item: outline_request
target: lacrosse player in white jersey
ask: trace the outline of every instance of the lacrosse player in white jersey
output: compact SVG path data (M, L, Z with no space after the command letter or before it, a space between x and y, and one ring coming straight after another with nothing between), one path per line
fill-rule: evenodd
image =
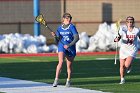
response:
M126 73L129 73L131 69L132 63L132 62L136 56L138 50L137 43L138 45L138 40L136 39L140 38L140 29L136 27L135 27L134 23L135 23L134 17L130 16L129 15L126 19L126 25L125 25L121 27L120 28L118 35L114 40L114 42L117 42L121 40L121 44L119 53L120 61L120 77L121 79L120 84L124 84L125 82L125 77L124 79L125 73L126 70Z

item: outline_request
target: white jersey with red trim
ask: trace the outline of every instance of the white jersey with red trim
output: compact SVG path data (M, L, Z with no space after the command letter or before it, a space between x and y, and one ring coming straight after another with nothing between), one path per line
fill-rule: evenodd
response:
M123 59L127 58L129 56L136 57L136 56L138 49L138 37L140 34L140 29L135 27L134 27L132 31L129 31L127 28L127 26L122 26L121 28L120 26L119 34L121 35L121 39L120 54L120 58Z

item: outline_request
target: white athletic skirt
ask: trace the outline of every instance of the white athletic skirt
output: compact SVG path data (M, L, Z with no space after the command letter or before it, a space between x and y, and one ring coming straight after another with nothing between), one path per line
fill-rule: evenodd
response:
M120 59L124 59L128 57L129 56L131 56L135 58L137 53L137 49L138 51L137 47L131 46L133 45L129 45L123 44L125 45L121 45L120 50L119 54L120 53L119 57L120 55Z

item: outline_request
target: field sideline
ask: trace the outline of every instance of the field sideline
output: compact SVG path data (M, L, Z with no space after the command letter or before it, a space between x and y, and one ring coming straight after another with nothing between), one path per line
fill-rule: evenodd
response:
M132 72L131 73L126 75L126 84L122 85L119 85L119 63L117 60L117 65L114 65L114 52L90 52L92 53L84 54L86 53L76 54L79 55L75 58L75 62L73 64L72 86L73 87L96 90L107 92L120 93L140 93L140 68L139 58L135 59L133 66ZM45 52L45 54L39 55L38 54L34 55L28 54L24 54L24 56L20 54L9 54L11 56L6 56L7 54L0 54L2 55L0 59L0 77L7 77L12 78L25 80L29 80L39 82L49 83L52 84L55 74L55 69L57 64L58 58L56 57L57 55L56 53L50 56L50 53L48 56ZM62 70L60 77L60 85L64 85L65 84L66 76L66 65L64 61L64 67ZM96 59L101 59L103 58L107 58L102 60L98 60ZM138 54L138 57L140 57L140 54ZM106 53L108 54L103 54ZM14 56L17 55L19 56Z
M25 54L19 53L21 54L0 54L0 57L16 57L29 56L27 57L32 56L30 57L35 56L57 56L57 53L39 53L35 54L37 53ZM86 56L99 55L115 55L115 54L114 50L113 52L81 52L77 53L77 56L81 56L85 55ZM140 51L138 51L138 54L140 54Z

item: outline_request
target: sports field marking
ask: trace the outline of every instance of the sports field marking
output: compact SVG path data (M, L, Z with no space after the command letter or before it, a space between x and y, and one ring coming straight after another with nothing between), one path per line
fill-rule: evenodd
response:
M96 58L96 60L114 60L114 58ZM140 57L136 57L136 59L140 59ZM118 57L117 59L119 59Z
M3 77L0 77L0 92L11 93L108 93L106 92L105 92L93 90L78 88L70 87L68 88L64 86L59 85L58 87L52 87L52 84L43 83L39 82L36 82L24 80L15 79Z
M29 58L22 58L21 56L20 60L27 61L36 62L40 62L38 61L43 62L48 62L48 60L40 60L36 59L32 60ZM3 59L17 59L17 57L3 57Z
M115 58L96 58L96 60L113 60ZM117 59L118 59L118 58L117 57Z

